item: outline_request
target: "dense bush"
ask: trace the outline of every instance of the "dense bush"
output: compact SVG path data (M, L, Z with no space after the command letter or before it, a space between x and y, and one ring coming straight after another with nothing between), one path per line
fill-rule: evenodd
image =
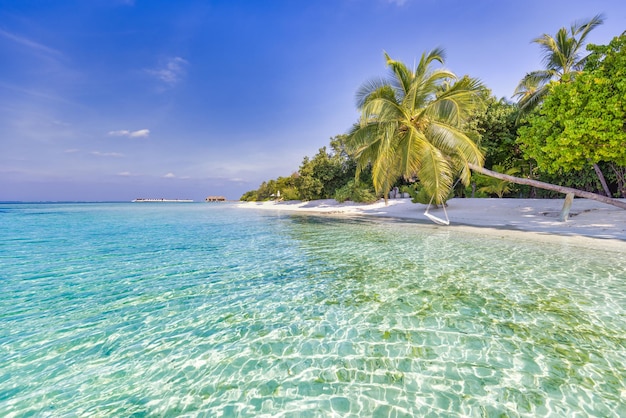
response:
M334 199L341 203L346 201L350 201L358 203L372 203L377 201L378 199L370 187L365 186L361 184L357 184L353 179L344 186L339 189L335 192Z

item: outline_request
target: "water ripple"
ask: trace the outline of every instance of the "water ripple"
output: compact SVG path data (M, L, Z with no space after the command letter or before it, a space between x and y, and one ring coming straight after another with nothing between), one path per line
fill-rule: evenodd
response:
M165 206L107 205L22 205L8 209L0 221L8 238L0 243L2 293L0 297L0 410L2 416L395 416L626 416L626 259L623 254L597 253L564 246L542 248L528 243L476 236L414 225L341 221L300 216L271 216L206 205Z

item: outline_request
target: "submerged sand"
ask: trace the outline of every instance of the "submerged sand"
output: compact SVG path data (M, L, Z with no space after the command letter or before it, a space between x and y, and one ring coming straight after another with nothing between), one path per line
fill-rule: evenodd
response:
M570 211L569 219L564 223L558 220L565 199L485 199L457 198L449 200L446 210L450 222L450 226L438 226L424 215L427 205L415 204L406 199L389 199L387 206L383 200L371 204L339 203L331 199L306 202L297 201L277 202L240 202L237 207L284 212L299 212L323 215L344 216L363 216L402 219L436 226L440 228L449 228L478 227L483 232L493 232L516 231L543 235L577 237L586 240L592 238L596 246L601 243L599 239L603 239L602 246L626 248L626 210L587 199L575 199ZM431 208L429 213L445 220L446 216L442 208L436 209Z

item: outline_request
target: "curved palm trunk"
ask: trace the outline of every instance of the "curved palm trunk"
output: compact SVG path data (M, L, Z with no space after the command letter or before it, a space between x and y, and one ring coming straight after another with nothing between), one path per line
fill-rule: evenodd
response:
M565 194L572 194L578 197L594 200L621 208L626 210L626 202L593 193L571 188L538 181L534 180L516 177L492 171L471 163L468 165L472 170L480 173L484 175L496 178L518 184L527 185L547 190L554 191Z

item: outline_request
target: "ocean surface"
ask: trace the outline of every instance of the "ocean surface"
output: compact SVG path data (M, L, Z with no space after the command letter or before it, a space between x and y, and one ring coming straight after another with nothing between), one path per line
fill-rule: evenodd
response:
M626 254L617 251L584 249L556 240L550 243L499 236L476 235L448 228L381 220L352 220L236 209L231 204L0 204L0 417L74 417L281 416L285 417L366 416L382 417L581 416L626 417Z

